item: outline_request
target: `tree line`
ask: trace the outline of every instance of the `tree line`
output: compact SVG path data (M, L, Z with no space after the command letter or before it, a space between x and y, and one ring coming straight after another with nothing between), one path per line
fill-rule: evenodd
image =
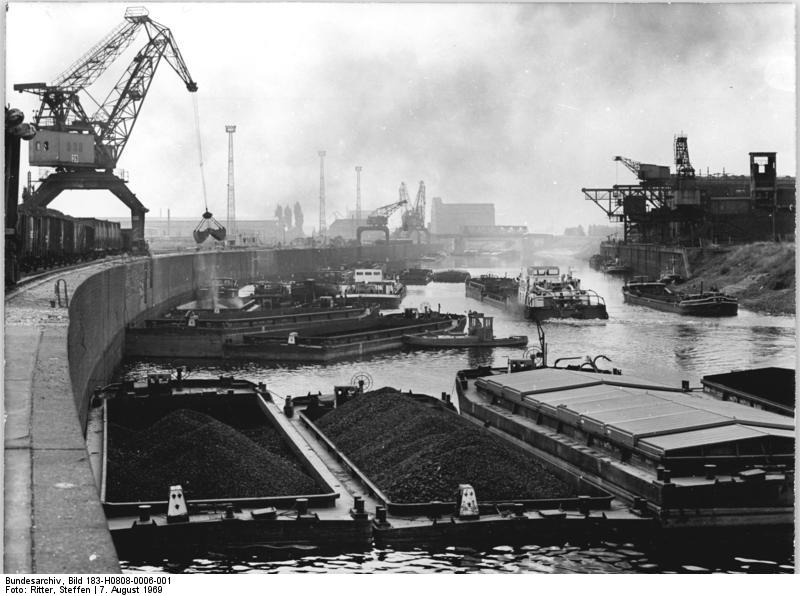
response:
M284 207L278 205L275 210L275 217L281 226L285 226L287 228L295 228L302 229L304 221L302 209L299 202L295 202L293 209L287 205Z

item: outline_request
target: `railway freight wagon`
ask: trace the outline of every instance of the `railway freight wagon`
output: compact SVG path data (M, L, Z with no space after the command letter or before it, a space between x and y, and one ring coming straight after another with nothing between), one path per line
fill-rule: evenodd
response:
M119 223L91 218L73 218L56 210L28 207L23 204L18 208L17 235L17 260L21 273L27 273L41 269L51 268L119 253L123 247L122 231Z

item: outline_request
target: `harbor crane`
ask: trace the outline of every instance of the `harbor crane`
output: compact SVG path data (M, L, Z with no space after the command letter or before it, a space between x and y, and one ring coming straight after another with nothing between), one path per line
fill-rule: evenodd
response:
M357 227L357 240L360 245L363 231L379 231L384 232L388 245L390 234L388 227L388 221L390 216L408 202L407 198L403 198L405 186L402 182L400 189L400 199L396 202L382 206L374 210L367 218L366 225Z
M409 208L404 212L403 217L402 229L405 231L420 230L425 230L425 210L426 206L425 187L424 181L420 181L419 189L413 207Z
M113 172L129 139L159 63L163 57L181 78L188 91L196 92L198 87L191 77L170 30L150 18L145 8L133 7L126 10L123 22L60 75L49 85L43 82L14 84L15 91L31 93L40 96L41 104L33 120L38 132L29 145L29 161L31 166L55 167L55 172L46 177L26 201L33 206L45 207L64 190L81 189L102 189L110 191L131 209L132 227L132 248L144 249L144 217L148 210L128 187L126 180ZM147 42L136 54L120 79L92 115L88 114L81 101L81 93L93 101L87 90L131 44L143 28L147 34Z
M622 162L638 179L643 185L658 186L669 184L670 176L669 167L651 164L644 164L626 157L618 156L614 156L614 161Z
M419 235L424 233L429 239L429 233L425 224L426 201L425 190L426 192L424 181L420 181L419 188L413 208L409 208L403 213L402 228L403 232L410 234L415 232Z

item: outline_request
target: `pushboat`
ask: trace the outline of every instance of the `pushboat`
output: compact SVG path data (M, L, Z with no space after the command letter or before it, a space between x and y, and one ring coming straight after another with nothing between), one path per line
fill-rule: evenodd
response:
M518 303L524 310L525 318L538 321L553 318L600 319L609 319L604 299L594 291L580 288L580 280L570 273L562 274L557 266L530 266L519 278Z
M471 311L468 315L467 329L466 333L427 333L419 335L408 335L403 337L404 345L420 348L457 348L524 347L528 342L527 336L519 335L500 338L495 337L493 333L493 317L488 317L481 313Z
M346 304L355 304L376 305L383 309L398 309L406 293L405 285L396 280L384 278L382 269L355 269L354 274L354 281L341 291Z

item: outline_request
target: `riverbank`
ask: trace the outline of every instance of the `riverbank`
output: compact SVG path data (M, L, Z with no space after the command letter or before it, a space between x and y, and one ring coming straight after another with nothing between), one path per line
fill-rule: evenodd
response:
M795 314L796 289L795 284L795 243L758 242L734 247L699 251L691 256L690 263L692 276L678 289L699 289L701 282L705 290L714 287L739 299L741 306L750 310L771 314Z

